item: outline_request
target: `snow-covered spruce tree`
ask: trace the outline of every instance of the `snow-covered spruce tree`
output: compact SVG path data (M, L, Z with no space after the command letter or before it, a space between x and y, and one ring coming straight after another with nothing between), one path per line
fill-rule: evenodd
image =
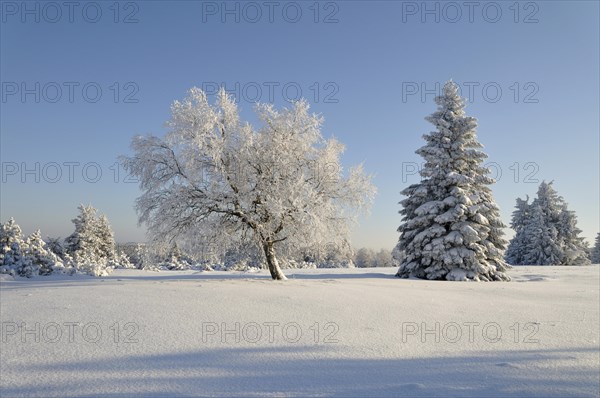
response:
M117 268L130 269L136 268L134 264L131 261L130 257L125 253L121 251L115 251L115 255L114 256L109 262L109 266L113 268Z
M133 255L131 257L131 261L135 268L139 269L156 271L158 269L158 265L154 258L155 256L150 251L147 245L142 243L138 243L135 247Z
M98 231L97 210L90 205L86 206L82 204L78 207L80 214L72 221L75 226L75 231L65 239L65 245L69 254L73 256L76 262L82 256L92 259L100 256L100 241Z
M65 274L72 274L76 272L74 261L71 255L67 251L65 247L64 242L60 237L47 237L45 241L46 243L46 249L53 253L58 259L58 260L62 265L61 272Z
M107 217L104 215L100 215L96 221L96 231L98 238L98 252L101 257L105 258L110 261L115 259L116 255L116 247L115 243L114 234L111 227Z
M20 276L31 277L38 275L48 275L56 271L62 272L65 268L60 257L52 252L42 238L39 230L37 230L25 239L19 226L15 222L12 217L8 222L2 225L0 231L0 273L7 273Z
M577 227L577 218L574 211L568 209L567 204L563 203L563 208L560 214L557 228L563 255L561 264L570 265L587 265L591 263L588 253L590 248L584 238L580 236L582 230Z
M0 273L20 276L31 277L39 274L37 265L34 265L29 257L26 253L27 249L27 244L23 236L21 229L14 219L10 218L6 223L0 225Z
M80 205L78 208L80 213L76 218L72 220L75 226L75 230L70 236L65 239L65 243L68 253L72 256L75 267L78 271L97 276L102 276L106 275L110 272L107 248L111 245L106 239L106 229L101 224L97 215L97 210L91 206ZM112 242L114 252L114 239Z
M226 244L233 238L249 237L263 251L272 279L286 279L280 268L276 249L283 246L308 247L314 241L337 241L346 239L350 222L356 218L355 209L364 209L371 201L375 190L360 166L351 169L345 177L339 160L344 146L334 139L324 139L320 130L323 119L310 113L306 101L298 101L289 109L277 111L270 105L257 105L257 114L262 125L258 129L240 121L237 106L222 88L219 93L216 106L209 104L206 94L198 88L192 88L185 100L173 103L171 120L167 123L170 130L164 139L152 136L133 138L133 156L123 159L124 166L132 175L138 177L143 194L136 201L140 223L147 223L152 236L161 240L182 236Z
M525 231L530 219L530 206L528 195L525 200L517 197L516 202L515 211L513 211L510 227L515 231L515 236L510 241L505 254L505 258L506 262L512 265L519 265L524 264L526 252L525 247L529 243L529 239Z
M64 246L62 239L59 237L47 237L45 241L47 249L49 250L62 260L67 256L68 256L67 251Z
M546 183L544 180L540 185L537 192L537 196L532 205L538 205L542 214L544 228L548 231L547 233L553 240L551 249L545 248L544 251L551 253L546 258L535 255L543 250L534 246L533 241L530 240L528 247L533 253L529 255L529 260L524 264L533 265L578 265L589 264L589 259L587 256L587 246L584 240L579 235L582 231L576 226L577 221L574 212L570 211L566 202L556 191L552 186L553 182Z
M579 236L582 231L577 227L577 219L575 213L568 209L567 203L554 189L551 182L547 183L543 181L540 185L537 192L537 196L532 203L518 199L511 226L517 232L510 243L506 256L507 261L512 264L535 265L582 265L590 263L587 243Z
M591 252L591 262L594 264L600 264L600 232L596 235L595 244Z
M125 252L117 250L117 246L114 237L114 233L106 215L100 215L97 219L97 224L96 228L98 237L98 252L101 258L108 260L108 266L114 268L135 268L131 262L128 255Z
M43 239L42 239L40 230L38 229L27 238L26 254L34 266L37 267L39 275L48 275L56 271L62 271L64 267L60 258L49 249Z
M558 232L554 225L547 223L547 216L544 212L541 203L534 201L530 206L530 217L529 221L523 230L523 235L527 238L523 243L523 253L522 264L529 265L549 265L560 264L562 256L562 251L558 242Z
M499 211L489 187L494 181L489 175L489 171L481 165L486 156L480 149L482 145L478 141L476 135L476 119L465 115L464 102L458 94L458 86L450 80L444 87L443 94L435 99L439 109L426 119L436 127L436 131L424 135L426 145L415 151L426 160L421 172L421 182L412 185L401 192L408 197L401 201L403 222L399 228L400 235L398 246L405 254L396 276L407 278L411 276L430 279L502 281L511 280L505 273L509 267L502 258L506 243L503 237L503 224L499 217Z
M188 256L184 255L176 242L174 242L165 259L161 265L169 270L185 270L191 268L192 263Z

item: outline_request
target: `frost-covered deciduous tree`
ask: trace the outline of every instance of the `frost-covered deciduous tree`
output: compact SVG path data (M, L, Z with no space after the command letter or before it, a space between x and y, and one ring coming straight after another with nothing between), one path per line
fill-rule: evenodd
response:
M537 196L530 204L527 200L517 199L517 208L513 214L513 221L510 226L517 232L510 243L506 258L509 263L523 265L582 265L590 263L587 244L580 235L582 231L577 226L577 219L575 213L568 209L568 205L552 186L552 182L548 183L544 181L540 185L537 192Z
M486 156L476 136L477 119L465 115L463 99L458 95L458 86L450 80L444 87L443 94L435 99L438 110L426 119L434 125L437 130L423 136L427 143L415 152L426 160L421 173L421 182L412 185L401 192L407 197L401 201L403 222L399 228L400 235L398 247L405 255L397 273L399 277L415 277L431 279L505 281L510 279L505 272L509 267L502 258L506 243L503 237L503 224L499 216L499 211L489 187L494 181L489 175L489 170L481 165Z
M397 266L399 267L405 257L405 253L404 251L400 249L398 245L396 245L392 250L391 254L392 258L393 266Z
M394 266L392 254L391 250L381 249L382 250L378 251L375 257L374 262L374 266L377 267L390 267Z
M594 264L600 264L600 232L596 235L595 244L591 252L591 262Z
M317 268L350 268L355 266L353 261L354 253L350 244L347 240L341 243L331 244L325 244L322 248L315 250L319 253L317 254L315 264Z
M361 268L366 268L375 266L375 258L376 256L375 251L369 248L360 248L356 253L354 259L354 263L356 267Z
M277 247L309 247L316 241L340 241L346 239L350 222L356 218L355 209L365 209L370 203L375 190L361 166L350 169L346 176L339 162L344 146L335 139L324 139L321 133L322 118L309 113L309 105L304 101L297 102L289 109L278 111L269 105L257 105L257 115L262 125L258 129L240 121L236 104L223 90L219 92L216 105L209 104L206 94L198 88L192 88L186 100L173 102L171 119L167 124L170 130L164 138L150 136L133 138L133 156L123 159L124 166L132 175L138 177L143 194L135 201L140 223L147 223L152 236L161 240L183 237L191 241L214 241L225 246L233 240L251 239L261 248L273 279L285 279L277 257Z
M238 242L238 244L220 246L215 244L209 245L204 245L200 257L202 260L195 266L208 271L213 270L246 270L252 268L262 268L264 262L264 254L261 248L251 242ZM279 264L282 266L286 264Z

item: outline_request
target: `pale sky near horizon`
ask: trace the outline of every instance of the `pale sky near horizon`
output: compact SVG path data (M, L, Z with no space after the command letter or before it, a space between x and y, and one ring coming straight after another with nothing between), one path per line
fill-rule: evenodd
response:
M0 27L0 150L2 169L0 200L1 222L13 216L27 234L40 227L43 236L68 236L79 204L89 202L109 217L118 241L144 241L144 228L138 228L133 204L140 191L116 164L118 155L128 154L131 137L137 134L163 134L171 102L184 97L192 85L211 90L222 84L237 97L244 118L252 119L253 104L258 101L284 106L302 94L325 119L323 135L334 136L347 146L342 160L346 167L363 162L379 191L370 214L353 233L354 247L392 248L398 239L400 190L419 179L414 169L422 160L413 152L424 144L421 137L433 127L423 118L435 111L434 92L452 77L468 99L466 113L479 119L478 135L498 182L492 186L504 223L509 223L516 197L534 196L540 181L551 181L577 214L583 235L590 243L600 229L599 1L477 1L473 2L399 1L282 1L268 2L154 1L38 2L2 1Z

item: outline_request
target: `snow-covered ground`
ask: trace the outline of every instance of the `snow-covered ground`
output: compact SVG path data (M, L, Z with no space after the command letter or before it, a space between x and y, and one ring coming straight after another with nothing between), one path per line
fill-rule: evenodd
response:
M153 272L118 270L108 277L39 277L33 280L12 280L4 275L1 285L1 396L142 396L146 397L213 396L487 396L599 397L600 393L599 308L599 267L516 267L510 271L513 283L442 282L394 279L394 269L287 270L288 281L271 281L266 273L202 272Z

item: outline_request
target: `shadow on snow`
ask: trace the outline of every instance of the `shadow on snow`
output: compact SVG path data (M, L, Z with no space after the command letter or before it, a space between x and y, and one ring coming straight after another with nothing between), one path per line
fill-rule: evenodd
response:
M597 369L577 365L582 356L594 356L597 349L583 348L568 350L556 349L483 353L475 355L423 358L365 359L350 359L344 356L344 348L330 345L284 347L280 346L209 348L177 353L133 356L121 355L117 352L106 353L110 358L61 362L48 359L46 363L6 368L0 392L2 396L88 396L121 397L136 395L147 397L226 396L379 396L398 396L421 397L440 396L473 397L539 396L550 397L578 396L585 397L597 396L600 386ZM7 385L6 380L15 369L25 377L19 379L19 386Z

